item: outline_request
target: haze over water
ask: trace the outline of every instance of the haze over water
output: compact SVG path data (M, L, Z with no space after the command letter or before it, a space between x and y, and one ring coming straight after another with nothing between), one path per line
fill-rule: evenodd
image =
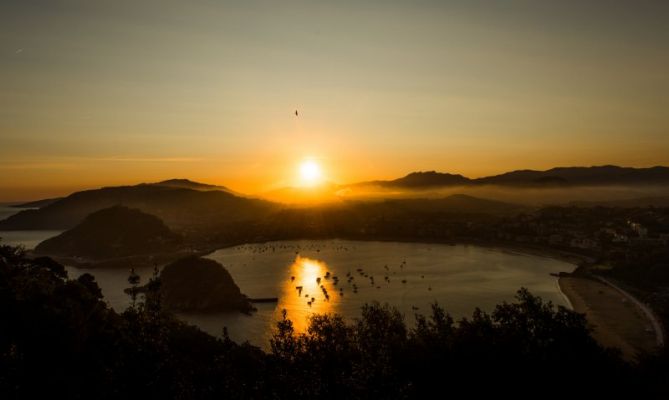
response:
M60 234L63 230L15 230L13 231L0 231L0 243L16 246L17 245L21 245L28 249L33 249L42 241ZM12 207L6 204L0 204L0 221L12 215L17 213L23 209Z

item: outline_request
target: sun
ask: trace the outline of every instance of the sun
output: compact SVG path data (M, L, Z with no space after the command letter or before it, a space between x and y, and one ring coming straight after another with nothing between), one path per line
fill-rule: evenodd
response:
M319 164L313 160L309 159L302 162L299 166L299 173L301 184L305 186L314 186L322 182L322 173L321 168Z

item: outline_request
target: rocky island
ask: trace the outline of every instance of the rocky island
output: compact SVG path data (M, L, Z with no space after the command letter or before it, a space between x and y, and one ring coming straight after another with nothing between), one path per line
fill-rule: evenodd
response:
M194 256L190 256L176 261L164 267L160 274L160 288L163 305L167 310L186 312L206 312L239 311L245 313L249 313L255 310L246 296L241 293L240 288L236 285L228 271L220 264L213 260Z

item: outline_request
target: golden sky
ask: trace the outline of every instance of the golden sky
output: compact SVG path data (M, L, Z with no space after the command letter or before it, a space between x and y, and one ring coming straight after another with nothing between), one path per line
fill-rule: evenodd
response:
M0 202L66 194L79 189L111 184L128 184L179 177L225 185L242 192L256 193L294 184L301 160L317 159L326 179L337 182L395 178L417 170L436 170L476 177L522 168L544 169L556 166L615 164L629 166L668 165L669 157L669 2L665 1L349 1L108 1L43 1L3 0L0 4Z

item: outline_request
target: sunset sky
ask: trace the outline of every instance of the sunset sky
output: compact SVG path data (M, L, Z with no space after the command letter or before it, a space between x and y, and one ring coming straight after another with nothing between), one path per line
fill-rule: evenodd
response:
M669 165L669 1L475 1L242 1L57 1L1 0L0 5L0 201L26 200L63 194L100 185L128 184L179 177L225 185L242 192L255 193L295 184L303 159L316 160L325 179L337 182L395 178L417 170L436 170L476 177L522 168L544 169L556 166L615 164L629 166Z

